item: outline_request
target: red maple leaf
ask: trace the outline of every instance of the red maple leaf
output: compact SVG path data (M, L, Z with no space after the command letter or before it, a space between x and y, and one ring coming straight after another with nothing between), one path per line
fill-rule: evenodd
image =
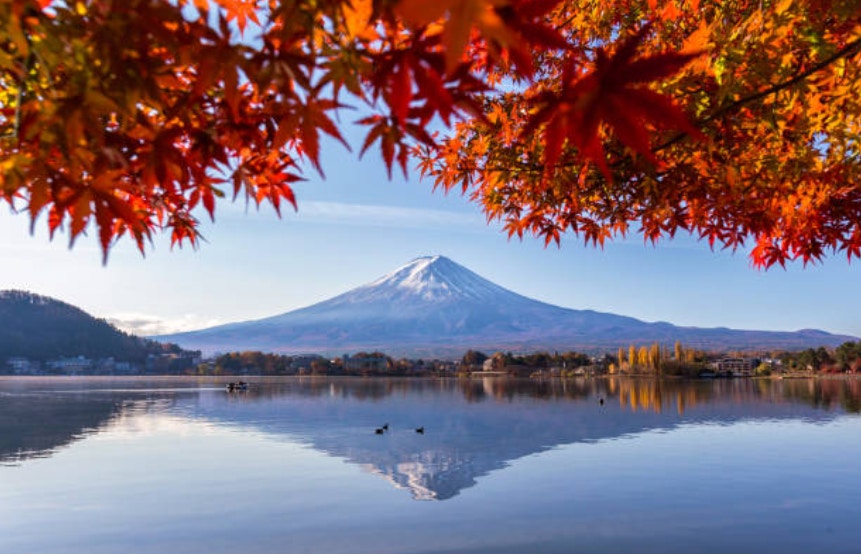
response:
M622 43L613 56L608 56L602 48L597 51L593 71L579 77L570 68L566 73L562 91L540 94L533 103L540 107L530 119L522 135L527 136L544 125L544 161L547 172L556 167L566 140L578 149L582 155L596 164L607 179L611 180L599 131L603 123L611 128L620 141L656 164L649 136L653 130L678 129L699 140L705 139L704 135L690 123L683 111L667 96L648 88L649 84L675 74L701 53L668 52L635 59L636 51L648 32L650 25L646 25L636 34Z

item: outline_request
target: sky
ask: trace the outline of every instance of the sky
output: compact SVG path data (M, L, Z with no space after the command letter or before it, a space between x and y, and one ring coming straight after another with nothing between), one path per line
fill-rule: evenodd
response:
M352 137L353 153L330 141L323 145L324 179L308 170L308 181L295 185L299 211L285 210L280 220L269 207L256 208L226 201L217 206L216 221L201 226L206 240L199 248L170 249L168 237L158 237L144 258L128 240L113 247L107 265L103 265L97 239L92 232L69 249L67 234L48 239L44 214L31 235L29 218L0 206L0 288L25 290L62 300L131 332L146 335L196 329L276 315L316 303L369 282L420 256L442 254L504 287L534 299L569 308L588 309L687 326L769 330L819 329L861 338L861 264L838 255L805 269L800 263L763 271L753 268L745 251L711 251L707 244L687 236L653 246L635 235L606 245L603 249L583 246L581 238L565 237L559 249L535 238L509 239L498 224L488 224L479 208L456 193L432 192L432 184L413 173L406 180L396 173L390 181L378 153L372 149L360 160L357 153L360 137Z

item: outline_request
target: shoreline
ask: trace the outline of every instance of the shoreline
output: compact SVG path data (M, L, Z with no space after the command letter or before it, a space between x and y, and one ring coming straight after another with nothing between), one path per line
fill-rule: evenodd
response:
M65 381L79 380L100 381L122 380L139 381L193 381L209 383L226 384L239 379L247 381L252 379L258 382L275 382L287 380L339 379L350 380L364 380L385 379L408 380L420 379L431 380L448 380L488 378L495 379L508 379L528 381L555 380L563 381L586 380L606 380L610 379L633 380L725 381L744 380L825 380L842 381L861 380L861 374L801 374L758 376L720 377L703 377L668 375L638 374L627 374L581 375L569 377L553 376L548 375L536 377L508 375L502 372L473 372L468 374L403 376L405 375L258 375L253 374L241 375L179 375L165 374L143 375L0 375L0 381L22 380Z

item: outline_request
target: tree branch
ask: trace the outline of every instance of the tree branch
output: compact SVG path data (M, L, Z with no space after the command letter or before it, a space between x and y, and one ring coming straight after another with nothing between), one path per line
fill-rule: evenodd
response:
M794 85L806 79L815 73L825 68L841 58L850 58L861 52L861 38L850 43L830 57L800 73L788 80L774 85L766 89L735 101L719 109L707 117L697 122L697 126L701 126L743 106L749 103L777 93ZM669 140L654 148L652 152L657 152L675 144L685 137L688 133L680 132Z

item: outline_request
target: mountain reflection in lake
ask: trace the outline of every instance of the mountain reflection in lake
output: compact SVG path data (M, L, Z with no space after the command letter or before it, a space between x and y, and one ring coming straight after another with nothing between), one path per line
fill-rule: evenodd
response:
M83 379L0 379L0 544L3 552L472 552L809 552L856 552L861 536L858 526L861 380L715 380L586 379L573 381L324 379L320 378L260 379L246 392L228 394L218 382L188 379L123 380ZM387 422L388 432L374 433Z

